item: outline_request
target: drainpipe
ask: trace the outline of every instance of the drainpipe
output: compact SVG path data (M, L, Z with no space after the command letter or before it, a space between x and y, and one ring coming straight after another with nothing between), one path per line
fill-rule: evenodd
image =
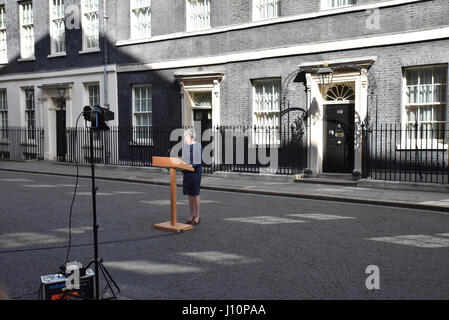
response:
M108 51L108 20L106 0L103 0L103 25L104 31L103 29L104 52L104 105L105 109L110 109L108 95L108 83L107 66L109 62ZM104 135L105 160L105 164L109 164L111 155L110 146L110 141L109 130Z
M107 39L108 29L108 22L107 7L106 5L107 1L103 0L103 21L104 21L103 25L104 29L103 31L104 51L104 105L106 109L110 108L109 104L108 93L108 83L107 70L107 66L109 62L108 51L108 43Z

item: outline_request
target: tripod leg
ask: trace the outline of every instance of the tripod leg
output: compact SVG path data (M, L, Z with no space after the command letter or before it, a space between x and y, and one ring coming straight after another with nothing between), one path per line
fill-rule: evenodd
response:
M104 274L105 274L105 278L108 277L109 279L114 285L118 291L118 292L122 292L121 291L118 285L112 277L105 266L104 267L103 262L101 259L99 263L101 267Z
M117 297L111 284L111 282L116 287L119 292L121 292L120 288L118 286L104 266L101 259L101 261L98 262L99 267L107 283L107 284L100 294L100 299L101 299L108 288L109 288L115 300L117 300Z
M113 299L117 300L117 298L109 280L106 275L101 265L99 266L101 271L102 272L106 282L107 282L107 284L103 290L101 292L99 300L100 299L101 300L102 299L104 294L105 294L107 289L109 288L113 296Z

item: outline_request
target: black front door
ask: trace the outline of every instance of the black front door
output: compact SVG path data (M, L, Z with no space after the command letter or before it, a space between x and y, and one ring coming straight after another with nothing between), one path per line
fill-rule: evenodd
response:
M210 109L203 109L199 110L195 110L193 111L195 124L195 130L197 135L196 140L200 142L204 131L212 128L212 110ZM203 143L207 145L207 140ZM198 127L199 123L201 126L201 128ZM203 145L204 149L205 145Z
M340 173L352 173L354 166L354 104L343 104L339 105L329 105L325 106L324 123L324 134L325 142L324 147L323 172Z
M67 152L66 126L66 111L67 110L63 109L61 110L57 110L56 112L57 146L57 155L58 161L65 161L65 159Z

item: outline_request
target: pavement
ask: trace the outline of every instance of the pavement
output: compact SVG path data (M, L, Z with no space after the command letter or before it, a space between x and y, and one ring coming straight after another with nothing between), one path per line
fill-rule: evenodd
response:
M388 184L367 183L355 185L345 185L329 184L325 181L314 183L298 183L293 176L277 176L257 174L233 174L217 173L215 174L203 174L201 189L267 195L281 196L308 199L324 200L397 207L449 212L449 192L445 192L445 186L436 189L428 188L413 188L399 189L397 184L392 184L390 189ZM95 165L95 175L97 179L160 185L169 185L169 175L168 170L161 168L153 168ZM76 165L58 163L50 161L2 161L0 163L0 171L33 173L75 177L77 173ZM80 177L91 178L91 166L81 165L78 168ZM181 186L182 174L178 174L177 185Z

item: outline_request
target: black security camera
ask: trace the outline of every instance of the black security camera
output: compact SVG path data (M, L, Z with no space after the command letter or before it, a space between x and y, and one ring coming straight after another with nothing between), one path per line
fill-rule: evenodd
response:
M108 121L114 120L114 112L97 105L92 107L90 106L85 106L83 110L83 116L85 120L91 122L91 129L100 130L110 130L106 123Z

